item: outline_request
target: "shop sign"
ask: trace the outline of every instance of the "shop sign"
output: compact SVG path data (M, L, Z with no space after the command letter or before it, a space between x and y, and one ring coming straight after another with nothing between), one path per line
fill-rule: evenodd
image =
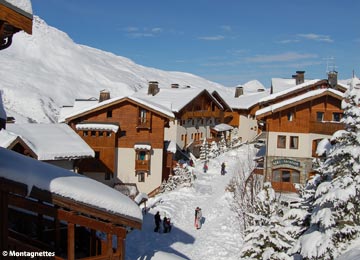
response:
M293 160L289 159L285 159L286 158L282 159L274 159L272 162L273 166L284 165L284 164L289 165L296 167L300 167L300 162L298 161Z

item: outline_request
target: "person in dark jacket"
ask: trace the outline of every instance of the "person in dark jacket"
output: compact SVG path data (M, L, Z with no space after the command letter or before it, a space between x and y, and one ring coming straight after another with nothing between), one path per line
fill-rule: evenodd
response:
M171 229L170 218L167 218L166 215L163 219L163 223L164 233L167 233L171 231Z
M155 223L156 227L155 226L154 232L160 232L160 227L161 219L159 211L155 214L154 219L155 219Z

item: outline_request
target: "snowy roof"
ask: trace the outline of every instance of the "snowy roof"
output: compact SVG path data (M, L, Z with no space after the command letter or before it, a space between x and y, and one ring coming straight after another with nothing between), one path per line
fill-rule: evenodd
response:
M31 1L29 0L0 0L0 4L1 3L7 4L6 3L10 4L15 7L22 11L32 15L33 12L32 9Z
M134 149L145 150L151 150L151 145L145 144L135 144L134 147Z
M220 132L231 130L233 129L233 127L227 124L221 123L222 124L215 125L213 128L215 131Z
M53 160L77 158L90 157L94 157L94 152L81 137L76 134L67 124L28 124L7 124L7 131L11 132L16 135L20 136L23 140L37 155L39 160Z
M221 97L227 102L232 109L249 109L253 106L257 104L264 97L266 97L270 95L270 91L271 90L267 89L265 91L250 93L242 95L238 97L234 97L233 93L230 97L229 93L221 93Z
M6 112L3 106L2 95L2 90L0 90L0 117L1 119L5 119L6 121L7 117Z
M155 104L159 104L174 112L178 112L180 111L193 100L202 93L204 92L208 94L210 98L211 98L217 103L219 107L222 107L220 103L218 103L216 99L205 89L197 88L161 88L159 92L155 95L148 95L147 92L138 92L134 93L132 97L149 102L154 102Z
M0 134L0 147L8 148L17 138L19 136L15 134L8 131L4 129L1 129Z
M273 112L285 106L290 105L296 102L302 101L312 97L318 96L326 93L327 92L331 93L338 96L338 97L343 98L343 93L339 91L332 89L318 89L316 90L310 91L303 94L283 101L269 106L256 111L255 115L258 116L266 113Z
M154 110L171 118L175 117L174 116L170 109L167 108L156 103L145 100L139 99L135 97L129 96L119 96L121 97L112 98L101 102L90 100L86 103L83 104L83 106L74 106L73 109L65 109L70 113L66 114L62 113L61 116L58 121L61 122L65 122L67 118L68 119L72 117L77 116L81 114L89 112L93 110L99 109L103 107L109 106L122 101L128 99L136 103L137 103Z
M257 92L264 91L266 89L262 83L261 83L257 80L251 80L242 85L238 85L234 88L240 87L244 88L243 89L244 94L248 94Z
M78 124L75 126L77 130L96 130L111 131L115 133L118 131L119 127L119 126L114 124L98 123L80 123L82 124Z
M29 195L34 186L35 187L73 200L117 214L135 219L142 222L142 213L138 206L129 198L117 191L97 181L50 164L44 163L0 147L0 177L27 185Z
M268 96L261 99L260 102L265 102L273 100L281 96L294 92L294 91L302 89L315 84L321 80L317 79L314 79L316 80L310 80L305 82L301 84L299 84L289 88L285 88L284 90L274 93Z

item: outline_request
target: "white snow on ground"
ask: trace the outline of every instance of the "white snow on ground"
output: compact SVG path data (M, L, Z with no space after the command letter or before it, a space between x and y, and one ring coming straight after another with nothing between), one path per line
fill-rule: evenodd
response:
M215 159L210 160L208 165L209 169L207 173L202 173L202 164L198 162L195 166L194 171L197 177L194 183L193 187L183 187L177 190L162 194L148 200L147 205L150 209L143 219L143 225L142 230L135 230L128 235L126 241L126 260L169 259L166 254L160 257L160 252L176 255L185 259L198 260L238 260L242 243L242 239L239 230L239 225L236 219L235 213L231 211L230 206L232 199L232 194L226 191L227 186L242 161L245 165L248 161L249 146L245 145L236 150L227 152ZM171 233L156 233L153 231L155 226L154 221L154 216L159 210L162 220L165 215L170 218L173 225ZM201 229L197 230L194 226L194 212L197 205L202 209L203 219L203 224ZM227 173L223 176L220 173L220 164L225 161Z

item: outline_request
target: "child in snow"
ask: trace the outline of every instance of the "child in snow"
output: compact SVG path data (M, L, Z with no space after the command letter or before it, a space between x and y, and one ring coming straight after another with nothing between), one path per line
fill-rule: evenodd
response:
M168 233L169 232L170 234L171 228L170 218L167 218L166 215L163 219L163 223L164 233Z
M207 163L205 160L203 168L204 173L206 173L208 169Z
M160 227L161 219L159 211L155 214L154 219L155 219L155 223L156 227L155 226L154 232L160 232Z
M200 229L201 227L201 223L202 215L201 208L197 207L195 210L195 228Z

